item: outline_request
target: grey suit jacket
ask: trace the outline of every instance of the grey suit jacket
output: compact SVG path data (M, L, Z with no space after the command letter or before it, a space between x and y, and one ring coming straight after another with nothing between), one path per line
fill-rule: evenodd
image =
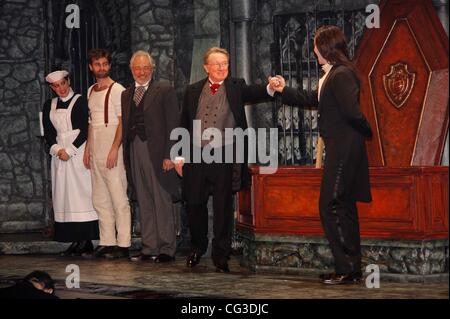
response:
M148 148L148 153L161 186L172 195L173 200L176 201L181 198L180 189L180 180L174 169L164 173L162 168L163 160L170 158L170 150L176 141L170 141L170 133L174 128L178 126L180 118L180 111L178 102L174 88L167 83L161 82L156 82L152 79L144 97L144 122ZM133 103L133 98L135 87L134 85L123 91L121 100L122 108L123 142L124 157L128 180L133 184L130 163L130 144L128 132L129 128L130 110Z

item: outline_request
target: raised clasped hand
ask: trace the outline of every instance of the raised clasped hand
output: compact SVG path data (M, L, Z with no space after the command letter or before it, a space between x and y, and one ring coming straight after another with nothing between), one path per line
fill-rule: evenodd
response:
M269 87L273 90L277 92L282 92L285 86L285 81L283 77L279 75L277 75L273 77L269 77L268 82L269 80Z

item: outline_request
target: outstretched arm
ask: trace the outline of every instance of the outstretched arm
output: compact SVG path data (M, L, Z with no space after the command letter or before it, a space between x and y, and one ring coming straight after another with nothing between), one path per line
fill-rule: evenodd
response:
M271 100L272 96L268 93L266 85L250 85L246 84L245 80L241 79L240 78L240 83L242 95L242 100L245 104L250 103L248 104L259 103L269 101Z
M282 104L304 107L310 107L317 108L318 106L317 91L307 91L300 88L296 89L292 88L286 86L285 80L281 75L277 75L274 77L269 77L269 89L282 94Z

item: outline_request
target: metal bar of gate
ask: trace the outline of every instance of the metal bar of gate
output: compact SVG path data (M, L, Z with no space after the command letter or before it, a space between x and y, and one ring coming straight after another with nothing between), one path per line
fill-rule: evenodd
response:
M310 44L311 32L309 26L309 14L307 14L306 17L305 21L306 37L306 52L307 74L307 90L310 91L312 86L311 83L311 63ZM311 141L312 137L312 130L311 111L309 111L310 114L308 122L308 126L309 128L308 133L310 138L309 141ZM313 154L312 147L312 143L305 139L305 141L307 145L305 145L308 149L309 150L309 154ZM302 75L302 86L303 84L303 73ZM307 132L303 132L304 135Z
M281 127L283 131L283 141L284 141L283 145L284 149L284 153L285 155L287 154L286 143L286 138L285 119L285 108L283 104L282 107L282 112ZM279 39L280 57L281 74L284 78L284 74L283 55L282 38L280 35ZM285 166L287 164L287 160L286 155L283 160ZM281 36L281 25L279 25L279 33Z
M292 77L291 56L291 31L288 22L287 27L287 42L288 48L287 52L288 60L289 84L290 87L292 87ZM293 125L293 106L291 105L289 106L290 120L290 134L291 140L290 139L291 160L291 164L294 165L294 146ZM287 144L287 140L285 140L285 144ZM286 154L286 159L287 157L287 152Z

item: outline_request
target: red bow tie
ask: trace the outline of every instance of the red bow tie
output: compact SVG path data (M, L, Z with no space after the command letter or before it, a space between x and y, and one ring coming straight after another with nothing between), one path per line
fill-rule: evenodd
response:
M214 94L216 93L220 86L220 84L216 83L211 83L210 85L211 93Z

